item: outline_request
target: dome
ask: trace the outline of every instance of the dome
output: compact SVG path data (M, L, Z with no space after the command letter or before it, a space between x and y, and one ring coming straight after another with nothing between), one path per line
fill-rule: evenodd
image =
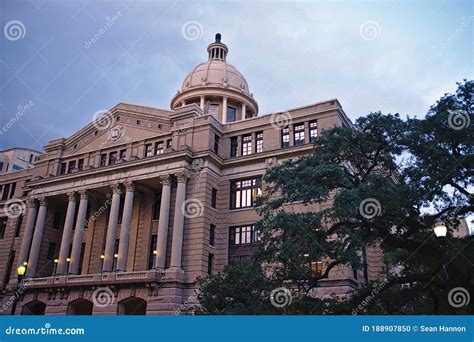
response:
M206 62L199 64L192 72L187 75L182 85L181 91L185 91L190 88L207 86L214 87L220 87L233 89L241 92L250 97L250 94L248 84L246 80L243 76L233 65L229 64L223 60L217 59L211 59Z
M214 116L223 123L227 123L246 119L254 117L258 114L258 105L250 91L246 80L237 68L227 62L228 47L221 42L221 36L218 32L215 37L215 41L210 44L207 48L208 58L206 62L198 64L185 78L180 89L171 101L171 109L175 109L192 104L198 104L202 110L204 115L210 114Z

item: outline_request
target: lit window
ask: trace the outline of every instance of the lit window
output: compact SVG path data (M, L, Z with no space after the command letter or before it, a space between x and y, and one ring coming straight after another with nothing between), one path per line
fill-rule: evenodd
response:
M236 119L236 108L228 106L227 109L226 122L234 122Z
M155 143L155 154L158 155L163 154L164 150L164 142L160 141L160 142Z
M231 198L230 209L234 209L243 208L253 207L256 201L257 197L262 194L261 185L261 178L255 178L233 181L231 183Z
M260 236L259 232L254 225L247 225L249 226L231 227L230 230L230 235L229 233L230 241L230 245L253 244L260 242Z
M256 135L256 153L260 153L263 152L263 132L257 132Z
M152 144L146 144L145 147L145 157L150 157L154 155L153 146Z
M287 127L285 128L283 128L281 132L281 144L282 148L286 148L289 147L289 128Z
M317 128L317 121L313 121L309 123L309 127L310 141L313 142L314 142L317 137L318 133Z
M305 143L305 137L304 128L304 124L299 124L294 126L294 145L300 145Z
M246 135L242 136L242 156L249 155L252 153L252 138L251 134Z

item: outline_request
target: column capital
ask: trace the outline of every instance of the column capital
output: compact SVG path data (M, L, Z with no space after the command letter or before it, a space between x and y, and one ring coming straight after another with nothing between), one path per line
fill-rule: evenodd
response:
M118 183L114 183L116 184L112 184L111 187L113 191L113 194L119 194L119 196L122 192L121 185Z
M28 208L36 208L37 206L36 199L33 197L29 197L28 199L27 197L26 204Z
M80 199L83 200L88 200L89 194L87 190L81 190L79 191Z
M135 190L135 183L132 181L126 181L124 184L125 187L127 192L134 192Z
M77 199L76 192L74 191L70 191L72 192L67 192L68 200L68 201L73 202L75 202Z
M171 175L167 174L163 175L160 175L159 177L161 180L162 185L171 185Z
M186 183L189 178L190 178L190 174L189 171L185 170L175 173L175 175L178 181L178 183Z
M44 196L40 196L36 199L39 201L40 206L47 207L48 203L48 201L46 197Z

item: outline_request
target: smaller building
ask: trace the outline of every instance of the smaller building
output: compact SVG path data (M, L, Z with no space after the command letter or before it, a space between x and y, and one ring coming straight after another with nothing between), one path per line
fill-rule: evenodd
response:
M19 171L25 169L31 168L36 161L41 152L35 150L24 148L11 148L6 150L0 151L0 173L7 173Z

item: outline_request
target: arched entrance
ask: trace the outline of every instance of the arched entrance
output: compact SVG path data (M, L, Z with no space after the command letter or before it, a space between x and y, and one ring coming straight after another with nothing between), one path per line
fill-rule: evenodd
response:
M146 301L140 298L134 297L130 297L122 300L118 303L118 308L117 315L146 315L146 311L147 305Z
M23 305L21 315L44 315L45 313L46 304L42 302L36 300L30 302Z
M93 306L93 302L83 299L78 299L69 303L67 313L67 315L92 315Z

